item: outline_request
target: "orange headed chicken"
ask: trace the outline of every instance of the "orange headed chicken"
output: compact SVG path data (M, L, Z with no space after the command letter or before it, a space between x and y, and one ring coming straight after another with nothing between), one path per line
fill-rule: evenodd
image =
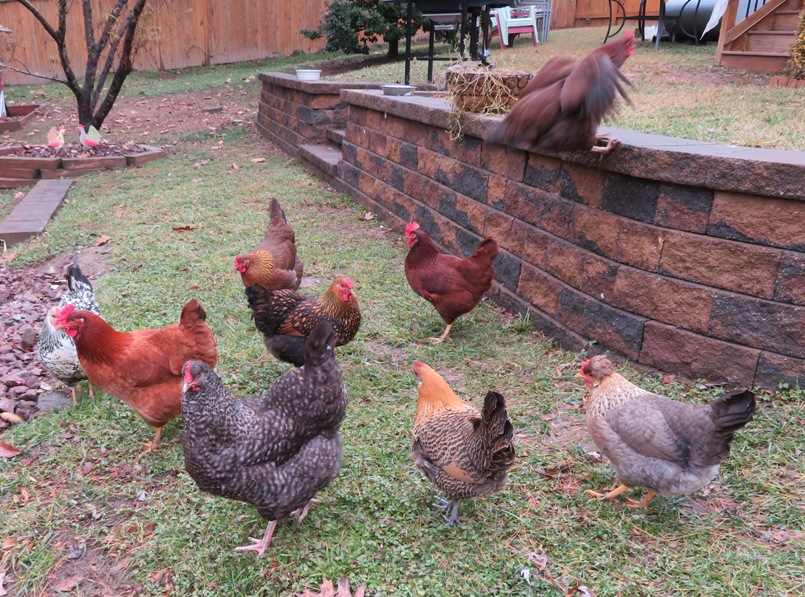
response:
M502 489L506 483L508 470L514 463L513 427L509 421L505 401L502 395L491 391L487 393L481 413L457 396L442 377L427 365L416 361L413 370L418 379L418 398L413 429L412 457L418 467L446 496L447 500L436 506L450 512L450 516L443 516L450 527L456 525L459 500L487 495Z
M303 272L303 264L297 253L295 245L295 233L293 227L287 220L285 214L277 200L272 198L270 205L270 222L263 240L248 254L235 256L235 269L240 272L244 287L258 284L267 290L288 289L296 290L300 284Z
M734 433L752 420L755 409L755 398L753 392L743 389L731 391L709 404L702 405L681 403L639 388L617 373L609 359L601 354L585 361L576 376L582 378L591 391L586 403L586 426L596 446L611 461L621 485L606 494L588 491L592 495L604 499L612 499L632 487L644 487L649 490L641 502L628 501L629 506L645 508L654 495L668 496L691 493L707 484L716 476L721 462L728 456Z
M90 311L76 310L70 304L58 311L56 328L63 330L74 339L79 361L90 382L105 392L122 400L131 407L150 425L157 428L152 447L156 447L160 441L162 428L167 422L177 417L181 411L181 375L183 363L192 359L203 361L212 367L217 364L218 354L216 341L206 320L206 314L198 300L193 299L184 306L179 322L155 329L118 332L101 318Z
M338 277L321 296L307 295L291 290L269 291L258 285L250 286L245 290L257 329L263 334L266 348L276 358L299 367L304 364L306 339L317 324L322 321L329 323L335 332L336 346L347 344L355 337L361 323L361 315L359 306L353 290L353 283L348 277Z
M597 128L603 118L612 108L618 91L627 101L630 101L620 81L630 84L619 69L635 50L635 40L631 30L622 38L600 46L578 63L572 57L560 56L549 60L524 89L509 113L501 123L493 125L486 134L486 142L516 145L524 143L555 151L588 150L606 153L615 145L612 139L604 147L598 146Z
M456 318L469 312L477 306L486 291L491 288L494 273L492 262L499 252L497 242L490 237L482 241L470 257L463 259L450 255L440 253L428 235L422 231L417 223L412 221L406 226L405 234L410 248L405 261L405 273L409 284L415 293L429 301L448 325L440 338L430 338L436 343L441 343L447 337Z

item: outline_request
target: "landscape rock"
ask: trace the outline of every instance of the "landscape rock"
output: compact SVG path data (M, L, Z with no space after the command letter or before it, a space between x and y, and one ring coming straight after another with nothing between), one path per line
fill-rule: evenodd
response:
M72 406L72 399L69 391L67 392L51 392L40 396L37 404L39 412L48 412L58 410Z

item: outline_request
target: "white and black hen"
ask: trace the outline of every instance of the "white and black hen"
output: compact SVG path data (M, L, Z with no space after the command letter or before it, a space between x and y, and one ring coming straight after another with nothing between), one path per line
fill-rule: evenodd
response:
M342 458L342 440L337 430L345 416L347 403L346 393L334 355L335 333L329 324L321 322L313 329L306 343L304 365L282 376L273 383L266 394L235 401L212 369L199 361L188 361L183 367L182 406L185 468L201 490L220 496L251 503L270 522L262 539L250 538L253 544L237 548L238 551L255 550L261 555L269 545L277 523L298 512L300 522L316 493L338 475Z
M100 311L90 281L82 272L74 255L72 262L67 268L66 275L68 289L61 297L58 305L50 308L47 312L43 326L38 336L37 357L48 372L71 388L73 404L76 404L76 393L75 384L87 378L78 358L74 340L62 330L55 329L57 319L56 310L72 304L76 310L88 310L100 316ZM93 388L90 384L90 396Z

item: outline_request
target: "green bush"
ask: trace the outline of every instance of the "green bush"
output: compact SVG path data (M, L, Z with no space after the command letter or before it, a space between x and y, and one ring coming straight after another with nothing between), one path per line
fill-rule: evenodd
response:
M322 22L317 29L308 29L299 31L303 35L314 40L326 35L327 41L326 50L368 54L370 45L382 39L389 44L388 53L391 57L399 54L399 40L405 38L405 24L407 8L406 3L384 2L377 0L330 0ZM422 15L414 9L412 26L414 32L422 26Z

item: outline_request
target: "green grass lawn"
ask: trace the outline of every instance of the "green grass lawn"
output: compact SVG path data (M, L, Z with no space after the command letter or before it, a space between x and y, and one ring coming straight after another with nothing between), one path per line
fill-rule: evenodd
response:
M19 458L0 460L0 506L3 512L1 570L15 579L12 594L46 596L78 579L74 595L121 595L134 588L147 595L289 595L345 574L354 588L365 582L368 595L567 595L581 584L597 596L742 595L802 595L805 537L803 389L781 391L773 401L763 393L755 420L736 436L731 454L716 482L695 496L654 500L645 512L593 500L583 492L613 484L612 467L588 455L595 450L583 427L584 385L573 377L583 355L560 350L522 321L486 302L456 323L448 341L437 347L422 340L444 330L441 318L408 288L402 267L408 244L378 221L359 221L365 210L351 199L334 192L293 159L275 150L247 124L177 137L168 157L141 168L81 177L43 236L16 248L18 266L32 264L73 247L91 246L102 234L110 237L108 258L112 271L94 283L104 317L120 330L159 326L176 321L184 301L198 297L220 344L219 373L238 398L263 391L289 367L269 357L253 324L232 258L261 239L267 224L269 199L277 196L295 227L306 274L319 281L305 292L322 292L337 274L352 277L364 320L356 340L336 351L350 401L342 432L345 439L343 469L301 525L281 524L265 557L233 550L264 531L265 523L251 506L200 493L183 469L181 419L166 426L163 446L153 454L141 453L154 431L118 399L101 394L90 400L84 383L78 407L39 417L3 433L2 440L25 451ZM417 386L411 367L416 358L443 373L456 392L479 406L489 388L507 396L519 456L504 492L461 505L462 527L449 529L430 503L435 492L408 457ZM251 67L241 65L181 74L138 76L126 93L182 92L189 88L213 88L248 76ZM622 372L635 382L681 400L703 402L719 393L700 384L662 383L662 378L626 366ZM245 87L254 102L258 83Z

